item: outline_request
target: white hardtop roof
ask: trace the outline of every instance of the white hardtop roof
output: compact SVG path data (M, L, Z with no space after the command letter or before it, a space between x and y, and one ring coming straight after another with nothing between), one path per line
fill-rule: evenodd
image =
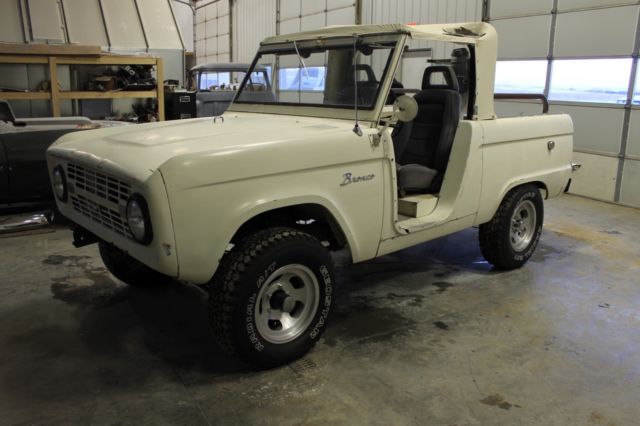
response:
M315 30L275 36L266 38L261 44L263 45L322 38L343 37L358 35L367 35L397 33L408 34L412 39L437 40L465 44L475 44L487 34L491 33L489 24L482 22L471 22L467 23L432 24L420 25L390 24L360 25L348 25L330 26Z

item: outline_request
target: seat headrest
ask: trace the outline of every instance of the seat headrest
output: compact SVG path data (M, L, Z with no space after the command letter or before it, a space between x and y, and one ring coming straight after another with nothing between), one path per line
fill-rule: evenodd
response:
M422 90L435 89L448 89L452 90L459 91L458 81L454 71L452 67L445 65L434 65L425 69L423 76L422 83ZM444 76L445 83L444 85L440 84L432 84L431 79L432 75L436 73L440 73Z
M357 64L352 67L354 68L356 72L359 71L364 71L366 75L368 83L369 82L375 82L376 80L375 74L371 66L367 64Z

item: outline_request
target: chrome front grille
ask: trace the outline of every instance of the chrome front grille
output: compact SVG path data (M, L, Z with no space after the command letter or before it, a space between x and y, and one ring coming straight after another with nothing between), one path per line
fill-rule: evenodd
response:
M120 180L97 171L89 169L81 165L74 163L67 163L67 173L68 179L74 183L75 188L97 196L113 203L119 204L120 200L126 202L129 198L131 194L131 188L129 184Z
M112 231L126 238L133 239L124 217L124 209L132 191L130 184L97 170L89 168L79 164L69 162L66 167L70 202L75 210L86 217Z

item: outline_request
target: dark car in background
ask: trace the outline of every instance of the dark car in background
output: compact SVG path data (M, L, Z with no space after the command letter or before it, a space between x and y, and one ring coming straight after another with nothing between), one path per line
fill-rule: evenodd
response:
M33 118L16 118L8 102L0 99L0 209L53 202L53 198L45 156L47 148L60 137L66 133L123 124L119 122L101 121L93 121L85 117Z

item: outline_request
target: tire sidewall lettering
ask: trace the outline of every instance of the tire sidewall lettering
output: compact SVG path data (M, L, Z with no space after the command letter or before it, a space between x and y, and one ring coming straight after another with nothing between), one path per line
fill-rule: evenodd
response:
M254 314L256 306L257 296L257 291L248 298L248 302L246 306L245 313L245 327L249 341L254 348L259 352L264 349L264 345L261 340L255 326L254 318Z
M321 331L326 325L331 306L332 288L332 282L329 270L326 265L321 265L319 269L324 287L324 291L325 295L323 304L318 306L318 308L322 307L319 318L315 325L311 329L311 331L308 336L313 340L317 339Z
M256 351L261 352L264 350L264 342L255 324L255 311L258 306L258 292L260 289L275 270L279 267L277 261L273 261L259 274L255 284L256 290L247 300L247 305L245 311L245 330L250 343Z
M277 268L277 262L275 261L269 265L267 266L262 274L260 274L256 282L256 286L258 289L261 288L264 283L268 278Z
M250 343L256 351L260 352L264 350L265 346L255 324L255 311L258 303L257 296L260 289L266 282L270 276L279 266L277 261L273 261L259 274L255 284L256 291L249 296L245 311L245 329Z

